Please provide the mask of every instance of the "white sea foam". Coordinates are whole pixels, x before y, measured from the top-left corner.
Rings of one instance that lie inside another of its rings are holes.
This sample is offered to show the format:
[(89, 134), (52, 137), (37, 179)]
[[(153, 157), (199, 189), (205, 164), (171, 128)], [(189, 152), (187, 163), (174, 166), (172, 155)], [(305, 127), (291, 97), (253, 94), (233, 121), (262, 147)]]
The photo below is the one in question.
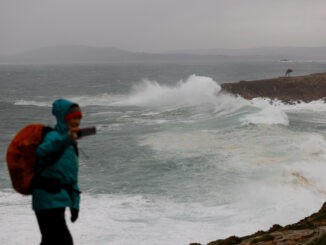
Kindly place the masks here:
[(298, 101), (290, 104), (282, 102), (282, 101), (276, 99), (272, 100), (268, 98), (262, 98), (258, 97), (251, 100), (251, 102), (255, 105), (259, 106), (263, 106), (265, 107), (269, 105), (279, 108), (284, 111), (287, 112), (306, 112), (304, 111), (311, 112), (325, 112), (326, 110), (326, 104), (324, 100), (317, 100), (309, 102)]
[[(123, 96), (121, 95), (114, 95), (106, 93), (102, 94), (100, 94), (92, 96), (84, 95), (86, 96), (69, 96), (65, 98), (69, 100), (70, 100), (77, 103), (82, 106), (107, 106), (117, 101), (121, 100)], [(50, 100), (43, 98), (38, 99), (40, 100), (17, 100), (13, 103), (16, 105), (22, 105), (26, 106), (26, 105), (42, 107), (51, 107), (53, 102), (56, 99)]]
[(220, 87), (212, 78), (192, 75), (185, 81), (180, 81), (176, 86), (172, 87), (161, 85), (155, 81), (150, 81), (146, 80), (134, 87), (130, 95), (124, 100), (116, 104), (119, 105), (126, 105), (147, 106), (152, 107), (173, 106), (173, 107), (177, 106), (198, 105), (202, 104), (211, 103), (215, 101), (217, 93), (220, 91)]
[(324, 100), (315, 100), (317, 101), (312, 101), (307, 103), (303, 102), (298, 102), (292, 105), (279, 103), (279, 105), (283, 110), (291, 112), (298, 112), (302, 111), (315, 112), (325, 112), (326, 110), (326, 105)]
[(318, 196), (322, 197), (326, 197), (326, 181), (324, 177), (325, 166), (324, 162), (319, 161), (315, 161), (301, 161), (289, 163), (283, 168), (282, 176), (280, 176), (280, 183), (291, 186), (294, 188), (302, 188), (308, 191), (313, 193)]
[(255, 109), (244, 115), (240, 120), (241, 121), (243, 125), (252, 124), (262, 124), (271, 125), (275, 124), (288, 125), (289, 123), (289, 119), (286, 113), (282, 107), (283, 103), (279, 101), (271, 101), (270, 99), (262, 98), (255, 98), (247, 102), (251, 105), (249, 106)]
[(42, 101), (26, 100), (18, 100), (13, 103), (16, 105), (32, 106), (45, 107), (50, 107), (52, 106), (52, 102), (50, 101)]
[(115, 102), (119, 101), (124, 97), (121, 95), (117, 95), (105, 93), (103, 94), (101, 94), (93, 96), (86, 96), (88, 95), (82, 96), (77, 96), (67, 97), (67, 99), (73, 101), (77, 103), (81, 106), (108, 106)]
[[(321, 113), (326, 111), (325, 102), (322, 100), (312, 101), (308, 103), (302, 102), (297, 102), (293, 104), (286, 104), (281, 101), (277, 100), (273, 100), (266, 98), (255, 98), (250, 101), (251, 106), (259, 109), (257, 112), (251, 113), (242, 118), (241, 121), (245, 124), (280, 124), (285, 126), (289, 125), (289, 118), (287, 113), (314, 113), (319, 112)], [(320, 122), (324, 122), (323, 118), (319, 120)], [(318, 118), (316, 118), (316, 122), (318, 123)]]
[[(300, 184), (295, 185), (279, 182), (275, 178), (271, 177), (263, 183), (254, 181), (240, 187), (233, 203), (228, 205), (217, 205), (187, 202), (182, 203), (156, 196), (130, 195), (111, 195), (105, 194), (97, 195), (83, 194), (81, 210), (79, 220), (72, 225), (67, 217), (68, 225), (73, 235), (76, 245), (104, 245), (108, 244), (117, 245), (124, 245), (135, 244), (150, 245), (154, 244), (163, 245), (188, 244), (192, 242), (198, 242), (205, 243), (234, 234), (240, 236), (250, 234), (260, 229), (267, 229), (275, 223), (283, 225), (296, 221), (316, 211), (323, 202), (323, 196)], [(22, 197), (15, 193), (1, 191), (0, 196), (0, 227), (1, 231), (0, 243), (12, 245), (36, 244), (41, 240), (36, 220), (26, 197)], [(294, 177), (290, 174), (286, 179)]]
[(300, 140), (296, 140), (291, 144), (295, 147), (302, 153), (301, 158), (301, 159), (309, 161), (315, 157), (318, 157), (325, 160), (326, 162), (326, 141), (323, 136), (316, 134), (306, 133), (302, 133), (304, 134), (301, 134)]
[(252, 166), (259, 166), (271, 164), (281, 164), (285, 162), (310, 161), (326, 161), (326, 140), (319, 134), (293, 132), (283, 127), (276, 127), (263, 125), (249, 130), (247, 127), (239, 128), (235, 131), (213, 130), (200, 130), (196, 129), (191, 131), (169, 130), (146, 135), (139, 140), (140, 145), (150, 146), (156, 153), (158, 158), (176, 158), (206, 156), (210, 156), (218, 165), (222, 162), (229, 161), (230, 167), (238, 168), (237, 163), (247, 163)]
[(270, 106), (271, 107), (264, 108), (260, 111), (256, 113), (245, 116), (242, 120), (243, 124), (269, 124), (267, 125), (277, 124), (288, 125), (289, 121), (288, 117), (285, 112), (284, 112), (278, 108), (277, 108)]
[(219, 93), (214, 101), (215, 107), (214, 113), (219, 116), (229, 115), (241, 110), (248, 106), (250, 106), (250, 102), (249, 101), (242, 98), (242, 97), (230, 95), (230, 94), (223, 93)]
[[(124, 195), (86, 195), (83, 196), (82, 208), (79, 219), (75, 224), (68, 223), (76, 244), (99, 245), (103, 244), (122, 245), (136, 244), (149, 245), (155, 244), (160, 245), (188, 244), (193, 241), (215, 239), (216, 233), (219, 227), (218, 223), (206, 223), (205, 218), (214, 221), (214, 216), (225, 217), (229, 211), (225, 208), (221, 207), (204, 207), (199, 204), (184, 203), (184, 204), (177, 203), (157, 197), (153, 199), (139, 195), (132, 196)], [(40, 237), (36, 219), (31, 209), (30, 204), (26, 203), (26, 199), (15, 193), (9, 192), (0, 192), (0, 204), (3, 198), (10, 198), (6, 202), (8, 206), (1, 206), (0, 213), (1, 220), (0, 225), (1, 230), (0, 243), (12, 245), (36, 244), (40, 241)], [(19, 205), (13, 205), (13, 200)], [(205, 221), (199, 221), (203, 216)]]

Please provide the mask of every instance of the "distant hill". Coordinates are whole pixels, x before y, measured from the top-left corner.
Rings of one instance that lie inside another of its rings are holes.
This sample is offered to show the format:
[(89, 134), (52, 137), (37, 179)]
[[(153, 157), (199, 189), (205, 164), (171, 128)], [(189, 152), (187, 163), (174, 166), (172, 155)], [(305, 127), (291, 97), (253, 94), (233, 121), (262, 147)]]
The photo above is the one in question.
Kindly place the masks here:
[(326, 60), (326, 47), (316, 48), (265, 48), (243, 49), (225, 49), (203, 50), (180, 50), (172, 52), (162, 53), (151, 53), (133, 52), (111, 47), (99, 47), (77, 46), (56, 46), (52, 47), (47, 47), (34, 50), (20, 54), (0, 57), (0, 63), (19, 64), (99, 64), (123, 62), (183, 62), (205, 62), (233, 60), (258, 60), (305, 59), (322, 59)]
[(1, 62), (16, 63), (61, 63), (65, 64), (68, 63), (90, 63), (97, 62), (101, 63), (116, 60), (122, 60), (128, 57), (133, 55), (134, 53), (123, 50), (115, 48), (99, 48), (84, 46), (56, 46), (52, 47), (46, 47), (19, 54), (12, 55), (0, 58)]
[(57, 46), (53, 47), (49, 47), (33, 50), (25, 53), (1, 57), (0, 58), (0, 63), (19, 64), (100, 64), (122, 62), (153, 62), (190, 61), (194, 60), (199, 61), (220, 60), (227, 57), (219, 55), (209, 55), (185, 54), (161, 54), (149, 53), (133, 52), (120, 49), (117, 48), (105, 47), (71, 46)]

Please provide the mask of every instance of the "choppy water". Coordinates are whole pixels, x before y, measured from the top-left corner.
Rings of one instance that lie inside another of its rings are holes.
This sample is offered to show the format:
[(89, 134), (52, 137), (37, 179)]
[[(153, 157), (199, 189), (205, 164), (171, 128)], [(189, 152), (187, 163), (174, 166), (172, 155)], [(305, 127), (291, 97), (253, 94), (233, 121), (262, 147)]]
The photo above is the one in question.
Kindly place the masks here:
[(320, 208), (326, 196), (326, 143), (325, 139), (326, 105), (320, 101), (290, 105), (261, 98), (250, 101), (221, 93), (219, 83), (281, 76), (289, 65), (299, 75), (326, 71), (326, 63), (302, 62), (287, 64), (279, 62), (224, 62), (213, 64), (134, 64), (78, 66), (0, 66), (0, 155), (0, 244), (38, 244), (40, 237), (36, 221), (31, 208), (30, 197), (22, 197), (12, 191), (5, 163), (5, 150), (15, 133), (26, 124), (38, 122), (53, 125), (54, 121), (50, 114), (52, 100), (62, 97), (78, 102), (82, 106), (84, 114), (83, 125), (97, 125), (98, 135), (82, 139), (79, 143), (80, 147), (88, 156), (80, 155), (80, 186), (83, 191), (80, 218), (76, 224), (70, 225), (76, 244), (149, 244), (179, 245), (197, 241), (203, 243), (235, 234), (240, 236), (268, 228), (276, 222), (282, 225), (297, 221)]

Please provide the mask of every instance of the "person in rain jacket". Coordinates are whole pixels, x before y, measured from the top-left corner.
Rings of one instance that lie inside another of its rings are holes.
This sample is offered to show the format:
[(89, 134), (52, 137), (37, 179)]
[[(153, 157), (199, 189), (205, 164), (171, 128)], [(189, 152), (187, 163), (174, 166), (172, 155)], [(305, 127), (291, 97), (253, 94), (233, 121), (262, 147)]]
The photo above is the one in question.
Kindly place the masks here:
[(35, 180), (33, 184), (32, 199), (32, 207), (35, 212), (41, 233), (42, 237), (41, 245), (57, 244), (58, 245), (69, 245), (73, 244), (73, 240), (66, 223), (65, 218), (65, 209), (69, 206), (71, 213), (71, 221), (74, 222), (78, 219), (80, 196), (80, 192), (78, 186), (78, 150), (76, 141), (78, 138), (76, 134), (79, 129), (80, 122), (82, 114), (78, 104), (72, 102), (64, 99), (60, 99), (53, 102), (52, 113), (56, 118), (57, 123), (54, 129), (46, 134), (42, 142), (38, 147), (36, 152), (38, 159)]

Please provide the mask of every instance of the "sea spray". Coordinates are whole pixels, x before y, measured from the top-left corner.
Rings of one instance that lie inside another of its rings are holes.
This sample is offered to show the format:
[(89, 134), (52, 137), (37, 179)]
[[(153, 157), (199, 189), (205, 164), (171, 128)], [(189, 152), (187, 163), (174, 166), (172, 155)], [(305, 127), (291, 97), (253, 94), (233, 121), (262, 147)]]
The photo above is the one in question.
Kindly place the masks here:
[(160, 85), (158, 82), (154, 81), (145, 80), (141, 83), (133, 87), (132, 91), (129, 95), (125, 100), (118, 103), (115, 105), (126, 105), (154, 107), (173, 106), (173, 107), (182, 106), (187, 106), (203, 104), (208, 103), (212, 103), (215, 99), (217, 95), (221, 88), (212, 78), (192, 75), (185, 81), (179, 81), (176, 85), (172, 87), (164, 85)]

